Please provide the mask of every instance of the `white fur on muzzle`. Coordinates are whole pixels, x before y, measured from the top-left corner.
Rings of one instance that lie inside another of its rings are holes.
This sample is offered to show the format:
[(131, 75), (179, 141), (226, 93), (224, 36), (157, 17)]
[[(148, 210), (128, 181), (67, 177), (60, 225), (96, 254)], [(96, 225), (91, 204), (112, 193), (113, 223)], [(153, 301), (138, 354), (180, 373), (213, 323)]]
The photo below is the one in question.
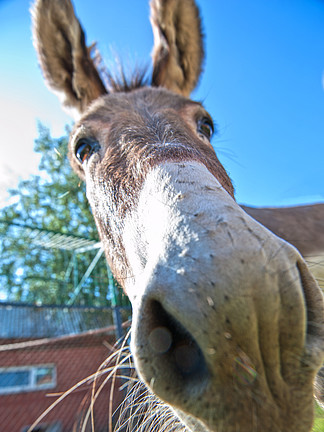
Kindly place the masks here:
[[(201, 164), (194, 162), (180, 163), (165, 163), (150, 171), (141, 190), (137, 207), (126, 219), (123, 240), (133, 276), (126, 283), (125, 289), (133, 304), (133, 322), (132, 349), (137, 369), (144, 380), (159, 397), (174, 407), (187, 424), (196, 423), (196, 430), (214, 430), (221, 423), (224, 431), (236, 431), (236, 425), (240, 425), (240, 431), (263, 430), (281, 430), (281, 410), (286, 411), (286, 417), (304, 403), (315, 374), (323, 358), (323, 344), (317, 342), (322, 336), (323, 305), (321, 293), (296, 249), (270, 232), (247, 215), (224, 190), (214, 176)], [(302, 425), (293, 431), (309, 430)], [(269, 416), (263, 423), (262, 416)], [(252, 429), (256, 423), (260, 428)]]

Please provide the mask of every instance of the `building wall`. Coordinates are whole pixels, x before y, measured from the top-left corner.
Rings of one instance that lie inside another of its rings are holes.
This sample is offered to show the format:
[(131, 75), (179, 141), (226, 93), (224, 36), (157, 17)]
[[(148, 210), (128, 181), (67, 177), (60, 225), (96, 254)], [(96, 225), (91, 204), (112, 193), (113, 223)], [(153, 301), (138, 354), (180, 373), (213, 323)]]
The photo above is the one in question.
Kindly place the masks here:
[[(49, 390), (27, 392), (8, 395), (0, 395), (0, 431), (21, 432), (23, 428), (33, 423), (59, 396), (63, 392), (68, 390), (80, 381), (96, 372), (100, 366), (111, 353), (104, 342), (113, 343), (112, 338), (101, 334), (58, 341), (54, 343), (50, 342), (37, 347), (0, 351), (0, 367), (24, 366), (48, 364), (55, 364), (57, 375), (56, 387)], [(58, 421), (62, 424), (62, 430), (71, 432), (81, 419), (90, 404), (92, 388), (92, 381), (82, 385), (51, 411), (40, 423), (50, 423)], [(94, 404), (94, 416), (96, 432), (108, 431), (110, 384), (108, 383)], [(113, 410), (118, 406), (122, 398), (122, 394), (118, 391), (118, 382), (114, 392), (114, 403)], [(102, 381), (102, 377), (98, 382), (99, 386)]]

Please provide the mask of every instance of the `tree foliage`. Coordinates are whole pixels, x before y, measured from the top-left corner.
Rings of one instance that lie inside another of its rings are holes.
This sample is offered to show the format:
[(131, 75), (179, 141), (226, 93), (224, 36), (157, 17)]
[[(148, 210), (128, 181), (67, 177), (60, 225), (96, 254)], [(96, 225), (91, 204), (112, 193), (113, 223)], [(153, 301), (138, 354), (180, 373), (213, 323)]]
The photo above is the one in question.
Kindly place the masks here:
[[(0, 210), (0, 271), (0, 290), (2, 298), (6, 296), (7, 301), (22, 301), (30, 303), (56, 304), (103, 305), (108, 306), (112, 298), (112, 293), (108, 289), (109, 282), (105, 258), (101, 257), (94, 270), (86, 280), (76, 297), (75, 287), (97, 253), (97, 249), (82, 253), (73, 256), (73, 251), (38, 246), (32, 241), (36, 234), (31, 230), (26, 229), (27, 226), (47, 231), (53, 231), (64, 234), (99, 241), (95, 224), (85, 194), (85, 186), (71, 170), (67, 156), (67, 137), (56, 139), (52, 138), (47, 128), (39, 125), (39, 137), (35, 142), (35, 151), (41, 154), (40, 175), (31, 176), (28, 180), (21, 180), (17, 188), (9, 192), (15, 203)], [(123, 301), (120, 297), (119, 304)], [(119, 292), (119, 297), (123, 295)]]

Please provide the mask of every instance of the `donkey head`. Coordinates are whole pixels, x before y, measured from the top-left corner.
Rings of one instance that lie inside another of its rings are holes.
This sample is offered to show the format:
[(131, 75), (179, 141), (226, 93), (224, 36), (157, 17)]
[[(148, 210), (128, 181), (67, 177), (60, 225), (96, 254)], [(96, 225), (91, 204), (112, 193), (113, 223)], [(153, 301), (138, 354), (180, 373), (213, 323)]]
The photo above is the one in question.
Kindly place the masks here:
[(200, 19), (194, 0), (151, 0), (151, 19), (154, 35), (152, 84), (145, 85), (142, 78), (112, 80), (109, 73), (108, 87), (104, 84), (85, 43), (85, 37), (69, 0), (37, 0), (34, 9), (34, 33), (36, 46), (45, 78), (51, 89), (62, 94), (64, 105), (79, 115), (70, 140), (70, 157), (73, 168), (86, 182), (88, 197), (109, 264), (133, 304), (132, 350), (139, 375), (153, 392), (172, 407), (187, 427), (195, 431), (284, 431), (305, 432), (311, 429), (313, 414), (313, 379), (323, 360), (323, 301), (321, 293), (296, 249), (274, 235), (251, 218), (236, 204), (231, 182), (210, 144), (213, 128), (212, 119), (201, 104), (188, 99), (200, 76), (203, 53)]

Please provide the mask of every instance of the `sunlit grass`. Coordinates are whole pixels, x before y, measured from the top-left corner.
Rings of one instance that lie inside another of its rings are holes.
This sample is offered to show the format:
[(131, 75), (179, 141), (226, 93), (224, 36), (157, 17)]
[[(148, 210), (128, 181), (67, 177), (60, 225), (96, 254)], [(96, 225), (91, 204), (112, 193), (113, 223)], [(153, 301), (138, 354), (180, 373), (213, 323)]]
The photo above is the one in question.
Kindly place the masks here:
[(316, 410), (314, 426), (312, 431), (315, 432), (324, 432), (324, 412), (317, 404), (316, 406)]

